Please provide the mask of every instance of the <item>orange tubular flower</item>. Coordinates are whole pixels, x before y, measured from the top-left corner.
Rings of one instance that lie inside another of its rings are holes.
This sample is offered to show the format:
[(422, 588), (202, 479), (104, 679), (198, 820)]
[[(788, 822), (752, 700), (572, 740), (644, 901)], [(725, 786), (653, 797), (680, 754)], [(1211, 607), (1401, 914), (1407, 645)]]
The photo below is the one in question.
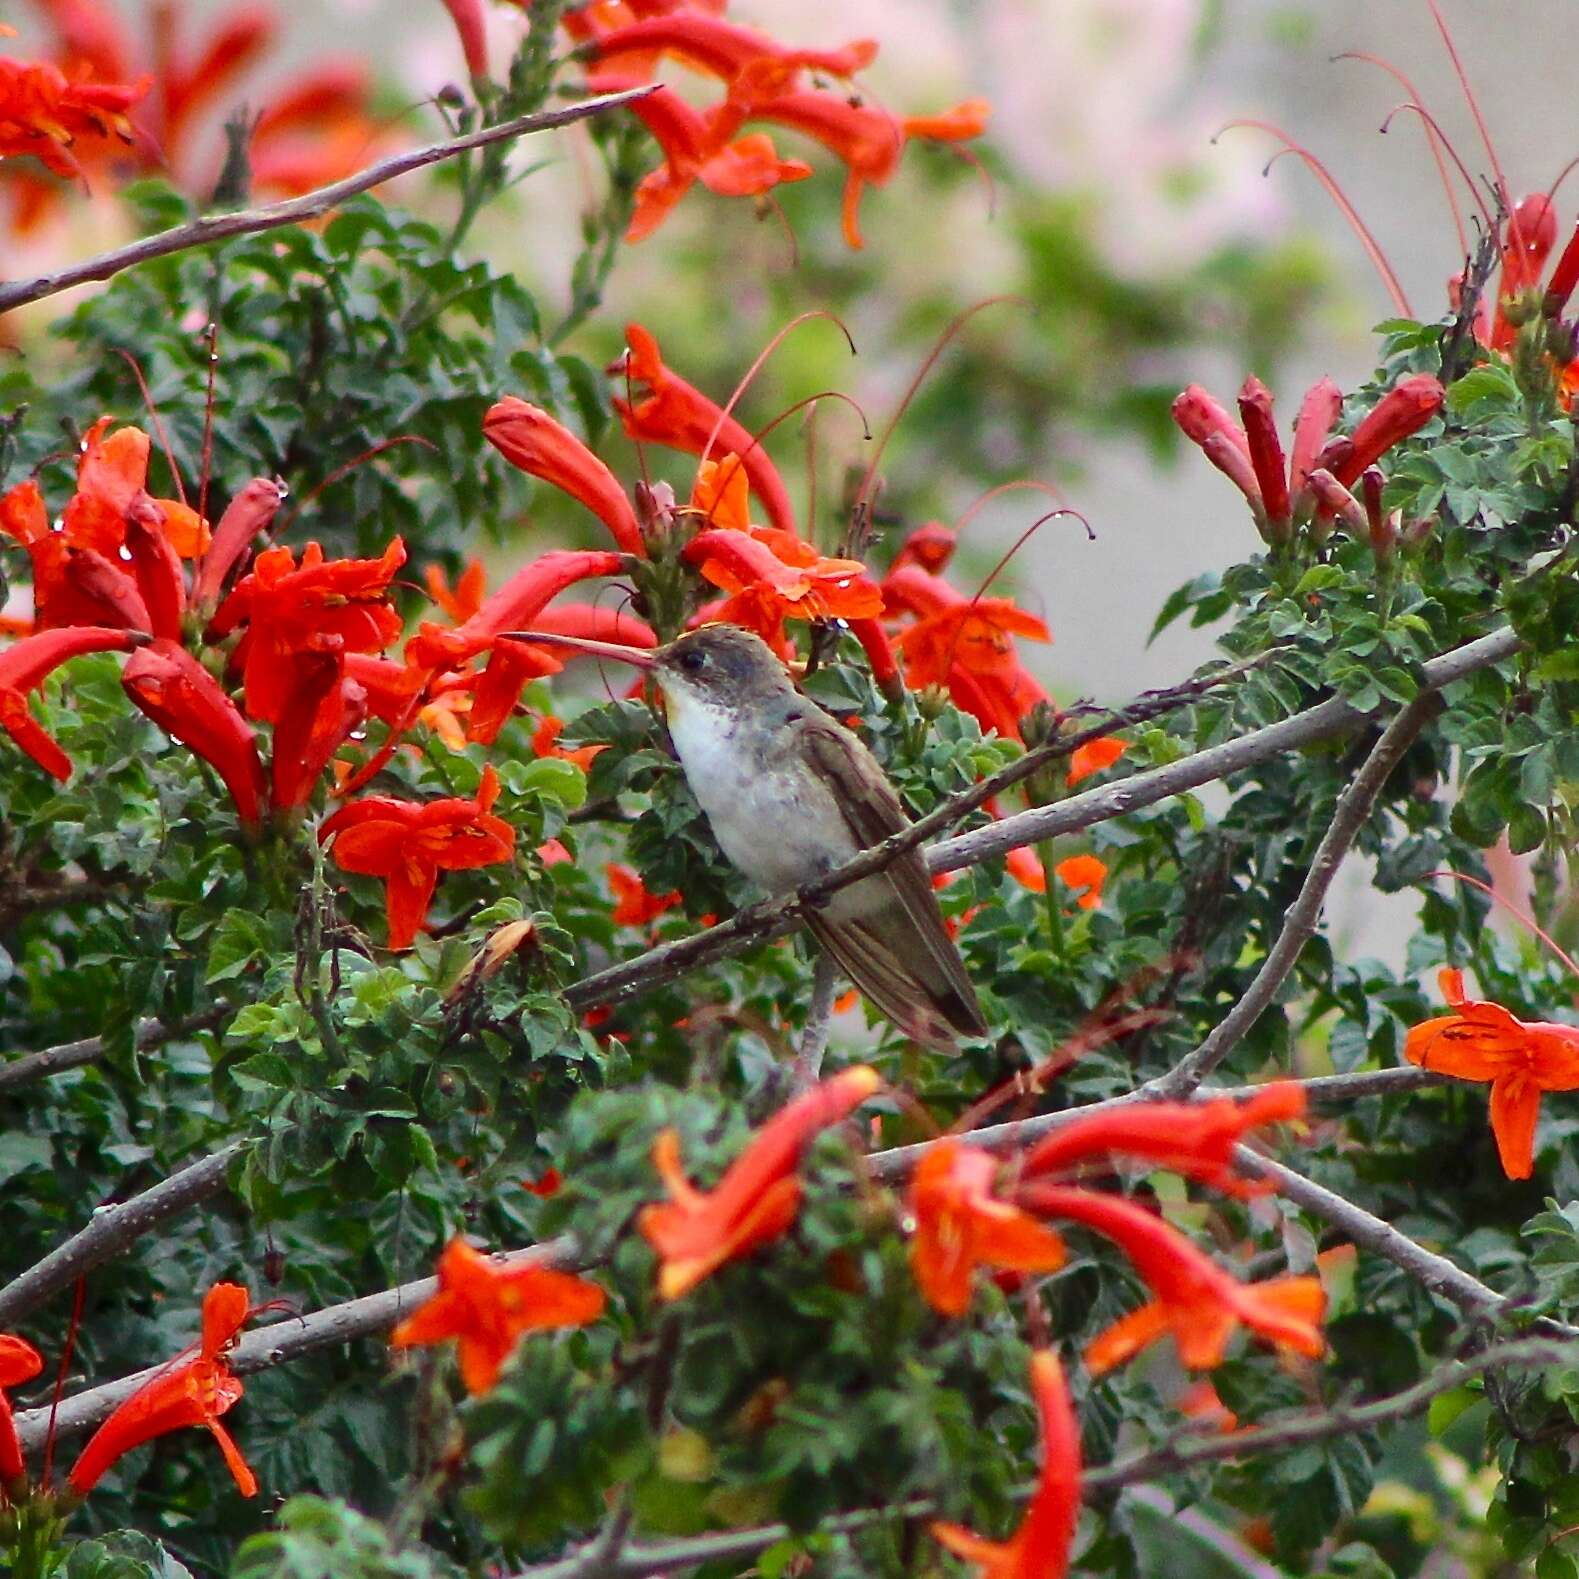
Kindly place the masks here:
[(1066, 779), (1066, 787), (1073, 788), (1086, 778), (1105, 770), (1127, 751), (1127, 743), (1114, 737), (1101, 737), (1076, 749), (1070, 756)]
[(1093, 910), (1100, 907), (1108, 870), (1106, 863), (1094, 855), (1084, 854), (1067, 858), (1056, 865), (1054, 870), (1060, 881), (1073, 890), (1077, 890), (1076, 904), (1082, 910)]
[(994, 1155), (949, 1136), (935, 1143), (913, 1171), (909, 1206), (916, 1225), (910, 1255), (912, 1269), (923, 1296), (933, 1308), (945, 1316), (961, 1316), (969, 1307), (978, 1266), (1029, 1273), (1054, 1271), (1063, 1265), (1067, 1254), (1059, 1236), (1014, 1205), (993, 1195), (993, 1185), (1000, 1166)]
[(1031, 1357), (1030, 1378), (1040, 1424), (1042, 1460), (1038, 1486), (1019, 1529), (1005, 1543), (991, 1542), (958, 1525), (936, 1522), (931, 1525), (931, 1534), (952, 1553), (977, 1566), (982, 1579), (1065, 1579), (1080, 1509), (1081, 1462), (1079, 1425), (1059, 1362), (1052, 1350), (1036, 1349)]
[(1250, 1129), (1303, 1116), (1306, 1107), (1305, 1090), (1296, 1082), (1277, 1082), (1263, 1087), (1243, 1102), (1228, 1098), (1189, 1103), (1159, 1102), (1136, 1103), (1077, 1119), (1044, 1138), (1025, 1153), (1019, 1169), (1023, 1179), (1068, 1172), (1092, 1161), (1107, 1162), (1118, 1156), (1140, 1159), (1235, 1195), (1259, 1193), (1260, 1186), (1240, 1178), (1234, 1171), (1234, 1149)]
[(699, 1191), (684, 1176), (679, 1155), (679, 1134), (666, 1129), (654, 1144), (653, 1162), (667, 1189), (669, 1200), (643, 1207), (637, 1221), (639, 1231), (661, 1258), (658, 1291), (663, 1300), (678, 1299), (729, 1260), (743, 1257), (786, 1233), (798, 1213), (802, 1189), (795, 1169), (803, 1148), (820, 1130), (839, 1122), (881, 1088), (881, 1078), (868, 1066), (852, 1066), (795, 1099), (762, 1126), (712, 1191)]
[[(732, 416), (719, 420), (723, 412), (712, 400), (665, 365), (656, 338), (638, 322), (626, 324), (627, 353), (607, 369), (618, 390), (612, 401), (628, 436), (639, 442), (655, 443), (700, 457), (717, 427), (716, 450), (739, 455), (751, 489), (760, 500), (772, 525), (782, 531), (794, 531), (794, 513), (787, 489), (771, 460), (745, 427)], [(643, 388), (647, 393), (640, 399), (621, 398), (627, 382), (633, 395)]]
[(20, 1385), (39, 1375), (43, 1367), (42, 1357), (32, 1345), (22, 1338), (0, 1333), (0, 1489), (15, 1487), (25, 1476), (25, 1465), (6, 1389)]
[(288, 491), (282, 480), (259, 477), (250, 481), (234, 496), (214, 531), (211, 544), (197, 566), (191, 598), (192, 607), (208, 610), (218, 603), (227, 578), (248, 551), (258, 534), (268, 527)]
[(1171, 1332), (1182, 1364), (1189, 1369), (1208, 1369), (1220, 1364), (1234, 1330), (1241, 1323), (1280, 1348), (1315, 1357), (1324, 1351), (1320, 1323), (1326, 1300), (1317, 1277), (1287, 1277), (1259, 1284), (1241, 1284), (1158, 1216), (1129, 1200), (1091, 1191), (1032, 1182), (1021, 1186), (1017, 1199), (1040, 1214), (1077, 1221), (1115, 1241), (1153, 1292), (1153, 1301), (1113, 1325), (1089, 1344), (1084, 1359), (1094, 1375), (1120, 1366), (1157, 1339)]
[(1021, 667), (1013, 645), (1015, 636), (1045, 642), (1052, 640), (1045, 624), (1004, 598), (968, 598), (944, 580), (909, 562), (890, 572), (880, 589), (890, 610), (910, 612), (917, 618), (895, 637), (895, 646), (905, 665), (906, 682), (915, 688), (933, 684), (945, 687), (958, 706), (976, 716), (985, 729), (996, 729), (1008, 738), (1021, 739), (1019, 721), (1036, 703), (1047, 699), (1045, 690)]
[(799, 540), (780, 533), (771, 547), (760, 535), (729, 529), (702, 531), (686, 547), (683, 557), (697, 566), (704, 578), (731, 595), (719, 618), (751, 628), (772, 642), (784, 619), (854, 619), (871, 617), (882, 612), (882, 594), (858, 560), (824, 558)]
[(25, 702), (27, 693), (39, 687), (56, 667), (76, 656), (98, 651), (129, 650), (136, 638), (124, 630), (92, 626), (77, 626), (35, 633), (0, 651), (0, 726), (41, 768), (63, 782), (71, 776), (72, 764), (64, 751), (33, 717)]
[(682, 895), (678, 892), (657, 895), (648, 890), (634, 869), (618, 863), (609, 863), (603, 868), (618, 901), (611, 917), (615, 925), (645, 927), (666, 912), (682, 903)]
[(383, 650), (400, 632), (402, 620), (389, 601), (389, 585), (405, 559), (404, 543), (396, 537), (379, 559), (326, 560), (317, 542), (307, 543), (299, 567), (290, 548), (274, 546), (257, 555), (251, 570), (218, 608), (210, 628), (211, 637), (222, 637), (243, 622), (248, 626), (234, 659), (243, 668), (247, 714), (255, 719), (278, 724), (289, 698), (287, 677), (292, 656), (328, 636), (340, 639), (346, 652), (376, 653)]
[(395, 1347), (429, 1346), (457, 1338), (461, 1375), (468, 1392), (474, 1396), (491, 1390), (522, 1335), (531, 1330), (583, 1326), (597, 1319), (607, 1305), (602, 1287), (570, 1274), (535, 1265), (503, 1266), (456, 1237), (443, 1251), (437, 1266), (438, 1291), (392, 1331), (390, 1342)]
[(218, 683), (191, 654), (170, 640), (158, 639), (136, 653), (122, 671), (122, 685), (134, 703), (159, 726), (209, 763), (222, 778), (243, 823), (254, 828), (263, 817), (264, 779), (253, 730)]
[(147, 91), (148, 79), (132, 83), (72, 81), (52, 62), (22, 62), (0, 56), (0, 158), (33, 155), (55, 175), (70, 179), (81, 177), (83, 168), (71, 145), (109, 137), (130, 145), (133, 132), (126, 113)]
[(243, 1396), (243, 1385), (222, 1358), (249, 1315), (250, 1297), (244, 1286), (219, 1282), (209, 1289), (203, 1304), (201, 1339), (196, 1356), (173, 1361), (112, 1412), (88, 1443), (68, 1476), (68, 1486), (79, 1498), (87, 1495), (111, 1466), (126, 1453), (173, 1430), (201, 1425), (212, 1433), (242, 1494), (251, 1498), (258, 1490), (255, 1476), (219, 1419)]
[[(634, 213), (624, 239), (636, 243), (653, 233), (697, 180), (718, 196), (755, 196), (783, 183), (806, 179), (814, 172), (804, 161), (779, 158), (769, 137), (758, 133), (729, 142), (730, 121), (703, 115), (666, 87), (660, 86), (629, 108), (651, 133), (664, 152), (664, 163), (644, 177), (637, 187)], [(632, 78), (621, 85), (634, 87), (640, 79)]]
[(476, 799), (455, 797), (419, 804), (376, 795), (344, 806), (326, 821), (319, 830), (319, 841), (334, 840), (331, 852), (336, 863), (344, 869), (385, 880), (390, 949), (408, 948), (421, 928), (441, 871), (472, 869), (511, 860), (515, 845), (515, 829), (490, 813), (499, 791), (498, 777), (491, 765), (484, 768)]
[(1542, 1092), (1579, 1089), (1579, 1028), (1554, 1022), (1522, 1021), (1497, 1003), (1466, 998), (1462, 970), (1447, 968), (1438, 973), (1441, 992), (1455, 1013), (1426, 1021), (1408, 1031), (1404, 1055), (1416, 1065), (1466, 1080), (1491, 1082), (1490, 1118), (1502, 1165), (1509, 1179), (1529, 1178), (1533, 1171), (1534, 1140)]
[(483, 435), (512, 465), (570, 494), (604, 522), (621, 551), (642, 558), (646, 552), (634, 508), (610, 470), (583, 443), (544, 410), (516, 397), (508, 396), (496, 402), (484, 416)]

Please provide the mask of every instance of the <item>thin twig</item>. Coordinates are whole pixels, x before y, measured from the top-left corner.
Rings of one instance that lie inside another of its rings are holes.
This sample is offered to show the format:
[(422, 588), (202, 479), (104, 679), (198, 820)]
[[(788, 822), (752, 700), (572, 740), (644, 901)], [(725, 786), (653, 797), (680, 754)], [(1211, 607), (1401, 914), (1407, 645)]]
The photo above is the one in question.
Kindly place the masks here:
[(0, 1290), (0, 1328), (11, 1325), (78, 1277), (124, 1250), (170, 1217), (219, 1192), (224, 1187), (226, 1170), (243, 1152), (246, 1142), (240, 1140), (183, 1168), (151, 1188), (126, 1201), (100, 1209), (86, 1226)]
[[(1044, 806), (1033, 808), (933, 845), (924, 854), (933, 875), (976, 865), (1016, 848), (1128, 814), (1254, 766), (1277, 755), (1345, 733), (1367, 719), (1341, 698), (1331, 698), (1287, 719), (1170, 763)], [(678, 975), (742, 953), (799, 925), (804, 909), (849, 883), (880, 869), (904, 850), (965, 813), (951, 800), (903, 833), (865, 851), (841, 867), (795, 893), (745, 907), (728, 920), (706, 930), (662, 944), (637, 957), (585, 977), (564, 989), (566, 1004), (577, 1012), (617, 1002), (672, 982)], [(1510, 628), (1505, 628), (1427, 661), (1422, 667), (1422, 691), (1435, 691), (1511, 657), (1522, 644)], [(1091, 732), (1065, 738), (1067, 745), (1120, 727), (1121, 708)]]
[(798, 1094), (807, 1090), (818, 1080), (830, 1032), (837, 977), (837, 968), (832, 956), (819, 949), (814, 969), (808, 1011), (792, 1073), (792, 1093)]
[[(1324, 1440), (1366, 1432), (1423, 1413), (1435, 1398), (1479, 1375), (1510, 1367), (1544, 1368), (1573, 1363), (1574, 1343), (1526, 1338), (1488, 1347), (1476, 1355), (1451, 1361), (1406, 1390), (1368, 1403), (1343, 1403), (1271, 1419), (1265, 1424), (1229, 1433), (1189, 1431), (1160, 1446), (1087, 1471), (1082, 1480), (1082, 1497), (1092, 1501), (1132, 1485), (1145, 1485), (1161, 1475), (1208, 1463), (1282, 1451)], [(737, 1562), (797, 1536), (787, 1524), (774, 1524), (633, 1546), (595, 1571), (612, 1579), (649, 1579), (655, 1575), (681, 1572), (711, 1562)], [(938, 1498), (921, 1496), (896, 1505), (856, 1510), (821, 1521), (816, 1529), (821, 1536), (853, 1534), (883, 1523), (922, 1517), (937, 1511)], [(589, 1571), (582, 1565), (595, 1543), (589, 1543), (565, 1558), (517, 1571), (512, 1579), (582, 1579)]]
[(320, 217), (353, 197), (397, 177), (479, 147), (575, 122), (654, 92), (656, 85), (644, 85), (559, 108), (521, 116), (453, 139), (396, 154), (350, 176), (290, 200), (250, 209), (208, 215), (33, 279), (0, 285), (0, 314), (87, 282), (106, 280), (135, 265), (231, 237), (258, 233)]
[[(105, 1038), (96, 1036), (53, 1046), (0, 1063), (0, 1093), (8, 1092), (47, 1076), (85, 1066), (98, 1060), (106, 1051)], [(133, 1046), (138, 1051), (143, 1051), (216, 1026), (230, 1011), (226, 1008), (212, 1010), (172, 1024), (150, 1019), (140, 1020), (133, 1034)]]
[(1271, 1006), (1315, 931), (1333, 880), (1369, 817), (1387, 781), (1426, 723), (1443, 707), (1439, 693), (1427, 691), (1418, 696), (1396, 715), (1340, 798), (1296, 897), (1286, 912), (1278, 934), (1246, 991), (1199, 1045), (1152, 1088), (1158, 1096), (1177, 1099), (1188, 1094), (1210, 1075)]

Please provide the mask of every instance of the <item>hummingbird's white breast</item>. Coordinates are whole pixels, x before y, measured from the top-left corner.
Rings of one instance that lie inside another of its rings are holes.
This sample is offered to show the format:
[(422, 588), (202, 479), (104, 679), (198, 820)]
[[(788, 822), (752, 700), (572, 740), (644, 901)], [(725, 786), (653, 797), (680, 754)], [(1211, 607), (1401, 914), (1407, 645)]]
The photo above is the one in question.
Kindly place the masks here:
[(714, 707), (698, 697), (665, 687), (667, 725), (686, 777), (726, 857), (746, 876), (771, 893), (798, 887), (856, 855), (858, 847), (830, 791), (806, 761), (789, 726), (756, 727), (738, 710)]

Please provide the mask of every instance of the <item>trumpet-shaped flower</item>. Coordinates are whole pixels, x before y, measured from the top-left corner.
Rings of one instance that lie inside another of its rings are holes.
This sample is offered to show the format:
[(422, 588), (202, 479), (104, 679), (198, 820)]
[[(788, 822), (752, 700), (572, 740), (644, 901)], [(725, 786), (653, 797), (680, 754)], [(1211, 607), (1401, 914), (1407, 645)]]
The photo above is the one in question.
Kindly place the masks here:
[(1020, 1170), (1022, 1179), (1067, 1172), (1091, 1163), (1105, 1163), (1119, 1157), (1136, 1159), (1195, 1179), (1231, 1194), (1242, 1195), (1257, 1189), (1234, 1172), (1234, 1150), (1250, 1129), (1303, 1116), (1306, 1107), (1304, 1088), (1295, 1082), (1277, 1082), (1260, 1088), (1244, 1102), (1224, 1097), (1194, 1103), (1144, 1102), (1124, 1105), (1073, 1120), (1036, 1143), (1024, 1154)]
[(958, 1316), (968, 1310), (978, 1267), (1031, 1273), (1053, 1271), (1063, 1265), (1067, 1255), (1061, 1237), (1016, 1206), (995, 1196), (993, 1185), (1001, 1164), (992, 1154), (949, 1136), (935, 1142), (917, 1165), (911, 1180), (910, 1209), (915, 1225), (910, 1252), (912, 1270), (926, 1302), (943, 1315)]
[(263, 768), (258, 755), (254, 731), (213, 676), (190, 654), (170, 640), (158, 639), (135, 653), (122, 672), (122, 686), (135, 704), (160, 727), (209, 763), (222, 778), (243, 823), (255, 827), (262, 819), (265, 790)]
[(1086, 1190), (1032, 1182), (1021, 1185), (1016, 1198), (1039, 1214), (1079, 1222), (1116, 1242), (1153, 1293), (1152, 1301), (1107, 1329), (1088, 1345), (1084, 1358), (1095, 1375), (1123, 1364), (1160, 1337), (1172, 1334), (1182, 1364), (1191, 1369), (1208, 1369), (1220, 1364), (1235, 1329), (1242, 1324), (1278, 1347), (1314, 1357), (1324, 1352), (1320, 1323), (1326, 1301), (1318, 1277), (1289, 1277), (1258, 1284), (1241, 1284), (1154, 1213), (1124, 1198)]
[(80, 177), (83, 169), (73, 145), (110, 137), (130, 145), (133, 131), (126, 114), (148, 90), (148, 79), (127, 83), (73, 80), (49, 60), (26, 62), (0, 56), (0, 159), (32, 155), (54, 174), (69, 179)]
[(429, 1346), (456, 1338), (462, 1380), (473, 1396), (491, 1390), (521, 1337), (528, 1331), (586, 1325), (601, 1316), (607, 1300), (602, 1287), (571, 1274), (536, 1265), (510, 1266), (496, 1262), (457, 1237), (451, 1241), (438, 1260), (438, 1291), (393, 1330), (390, 1341), (394, 1347)]
[(796, 1098), (762, 1126), (712, 1190), (700, 1191), (684, 1176), (676, 1131), (666, 1129), (654, 1143), (653, 1162), (668, 1191), (668, 1200), (644, 1206), (637, 1220), (639, 1231), (661, 1258), (658, 1292), (665, 1301), (679, 1298), (728, 1261), (742, 1257), (786, 1233), (799, 1211), (801, 1187), (796, 1168), (803, 1148), (821, 1130), (840, 1121), (882, 1087), (881, 1078), (868, 1066), (852, 1066)]
[(319, 841), (333, 840), (331, 855), (342, 869), (380, 878), (385, 882), (390, 949), (410, 947), (422, 925), (441, 871), (472, 869), (511, 860), (515, 845), (515, 829), (491, 813), (500, 786), (492, 765), (485, 767), (476, 798), (451, 797), (421, 804), (375, 795), (343, 806), (319, 828)]
[(616, 926), (646, 927), (662, 915), (682, 903), (682, 896), (678, 891), (654, 895), (633, 868), (619, 863), (609, 863), (603, 869), (617, 900), (611, 919)]
[(125, 630), (90, 625), (36, 632), (0, 651), (0, 726), (41, 768), (63, 782), (70, 777), (72, 765), (65, 752), (34, 718), (28, 708), (26, 694), (39, 687), (56, 667), (76, 656), (98, 651), (128, 650), (135, 639)]
[(1462, 970), (1447, 968), (1439, 973), (1441, 992), (1454, 1013), (1431, 1019), (1411, 1028), (1406, 1038), (1405, 1057), (1419, 1066), (1462, 1079), (1491, 1082), (1490, 1118), (1504, 1172), (1511, 1179), (1529, 1178), (1533, 1170), (1534, 1139), (1543, 1091), (1579, 1090), (1579, 1028), (1553, 1022), (1523, 1021), (1498, 1004), (1466, 997)]
[(1018, 1530), (1005, 1542), (991, 1542), (958, 1525), (934, 1521), (931, 1534), (951, 1552), (976, 1566), (982, 1579), (1064, 1579), (1081, 1508), (1081, 1462), (1079, 1425), (1059, 1362), (1051, 1350), (1033, 1350), (1030, 1367), (1031, 1391), (1037, 1407), (1041, 1442), (1041, 1466), (1036, 1490)]
[[(794, 513), (788, 492), (775, 466), (745, 427), (664, 363), (656, 338), (638, 322), (626, 325), (626, 353), (607, 370), (617, 385), (613, 403), (629, 436), (640, 442), (655, 443), (700, 456), (716, 432), (715, 449), (738, 456), (752, 490), (763, 505), (772, 526), (784, 531), (794, 531)], [(624, 398), (628, 386), (631, 398)]]
[(251, 568), (217, 610), (209, 634), (220, 638), (243, 623), (247, 627), (234, 658), (243, 670), (247, 714), (255, 719), (278, 724), (289, 698), (290, 658), (327, 637), (338, 638), (346, 652), (375, 653), (384, 650), (400, 632), (402, 619), (389, 601), (390, 582), (406, 558), (403, 542), (396, 537), (380, 558), (326, 560), (317, 542), (306, 544), (299, 566), (290, 547), (271, 547), (257, 555)]
[(215, 1438), (240, 1492), (247, 1497), (257, 1494), (257, 1479), (219, 1419), (243, 1396), (243, 1386), (223, 1358), (249, 1314), (250, 1298), (244, 1286), (219, 1282), (209, 1289), (203, 1303), (201, 1340), (194, 1358), (178, 1357), (118, 1406), (93, 1435), (68, 1475), (68, 1486), (77, 1496), (86, 1496), (106, 1471), (126, 1453), (175, 1429), (204, 1426)]
[(31, 1380), (41, 1373), (44, 1362), (37, 1350), (25, 1340), (14, 1335), (0, 1334), (0, 1489), (15, 1487), (25, 1474), (25, 1465), (10, 1403), (5, 1390)]
[(603, 521), (621, 551), (641, 558), (646, 552), (634, 508), (610, 470), (585, 444), (544, 410), (512, 395), (497, 401), (484, 416), (483, 435), (513, 466), (566, 492)]

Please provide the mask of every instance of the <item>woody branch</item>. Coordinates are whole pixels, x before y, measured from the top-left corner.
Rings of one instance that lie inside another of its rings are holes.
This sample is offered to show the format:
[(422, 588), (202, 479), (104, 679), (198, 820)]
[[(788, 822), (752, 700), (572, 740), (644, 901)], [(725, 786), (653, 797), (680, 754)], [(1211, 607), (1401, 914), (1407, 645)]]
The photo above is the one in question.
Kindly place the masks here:
[(0, 284), (0, 314), (86, 283), (106, 280), (135, 265), (233, 237), (254, 234), (322, 217), (351, 198), (395, 178), (485, 146), (579, 121), (652, 93), (656, 85), (645, 85), (590, 98), (575, 104), (520, 116), (446, 141), (392, 155), (352, 175), (291, 199), (260, 207), (208, 215), (32, 279)]

